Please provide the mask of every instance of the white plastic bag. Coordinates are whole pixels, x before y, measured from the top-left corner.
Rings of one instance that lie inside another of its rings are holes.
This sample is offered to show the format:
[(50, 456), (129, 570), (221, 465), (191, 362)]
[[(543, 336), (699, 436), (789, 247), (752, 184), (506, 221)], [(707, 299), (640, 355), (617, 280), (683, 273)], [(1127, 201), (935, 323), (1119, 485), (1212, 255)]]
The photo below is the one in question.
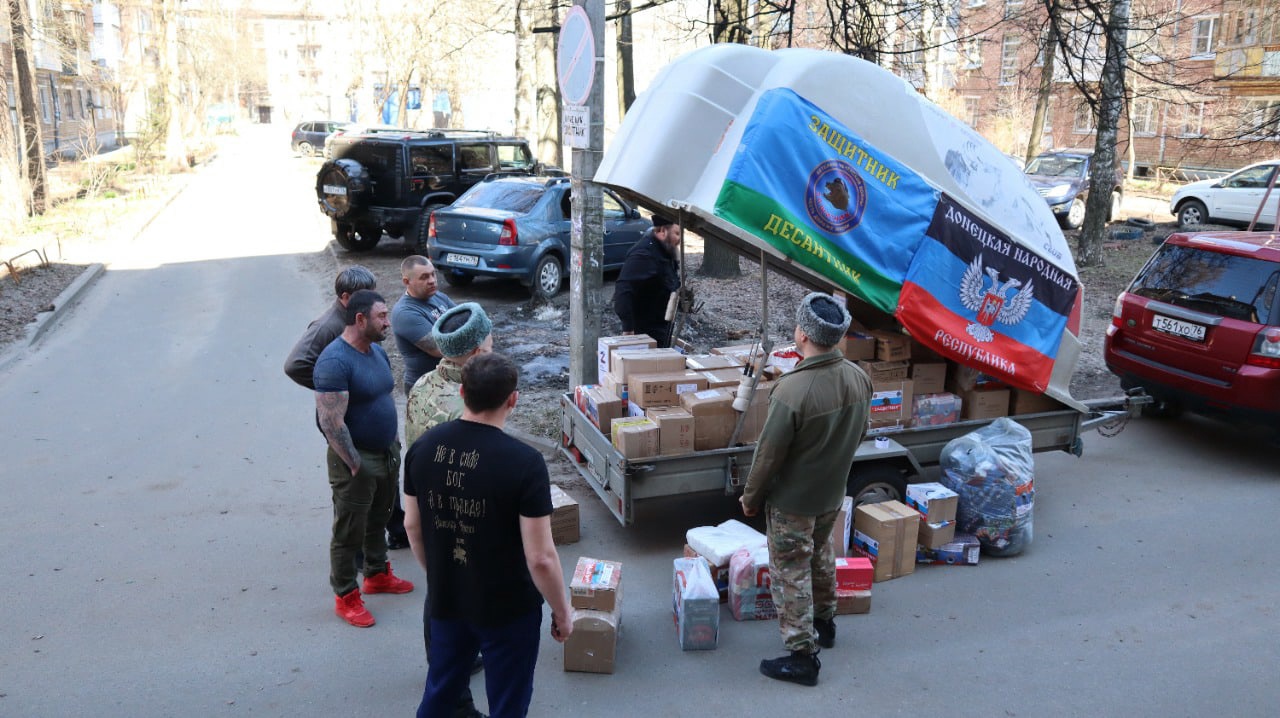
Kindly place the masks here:
[(997, 419), (987, 426), (950, 441), (941, 452), (942, 483), (959, 495), (957, 515), (957, 533), (968, 533), (977, 536), (984, 553), (994, 556), (1017, 555), (1033, 542), (1034, 472), (1031, 434), (1025, 427), (1006, 417)]

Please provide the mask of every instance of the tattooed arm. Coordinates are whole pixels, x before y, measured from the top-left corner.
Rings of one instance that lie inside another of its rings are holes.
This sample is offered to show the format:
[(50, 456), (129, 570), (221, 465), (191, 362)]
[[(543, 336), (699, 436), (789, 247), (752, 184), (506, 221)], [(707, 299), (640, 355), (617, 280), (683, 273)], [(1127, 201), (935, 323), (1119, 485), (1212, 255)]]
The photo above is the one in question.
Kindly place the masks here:
[(345, 414), (348, 406), (349, 396), (348, 392), (316, 392), (317, 413), (320, 426), (330, 446), (349, 468), (353, 476), (359, 471), (361, 461), (360, 456), (354, 444), (349, 430), (345, 423)]
[(430, 333), (413, 342), (416, 347), (431, 356), (438, 358), (443, 357)]

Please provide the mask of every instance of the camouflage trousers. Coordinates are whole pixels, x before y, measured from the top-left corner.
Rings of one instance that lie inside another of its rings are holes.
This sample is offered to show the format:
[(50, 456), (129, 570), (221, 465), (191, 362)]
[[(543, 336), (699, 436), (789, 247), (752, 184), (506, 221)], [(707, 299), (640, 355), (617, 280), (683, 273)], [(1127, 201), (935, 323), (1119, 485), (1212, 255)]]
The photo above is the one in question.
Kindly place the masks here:
[(785, 513), (769, 506), (767, 512), (767, 533), (770, 562), (771, 594), (778, 612), (781, 636), (785, 647), (792, 651), (815, 652), (817, 648), (813, 619), (833, 619), (836, 611), (835, 572), (833, 533), (837, 510), (814, 517)]

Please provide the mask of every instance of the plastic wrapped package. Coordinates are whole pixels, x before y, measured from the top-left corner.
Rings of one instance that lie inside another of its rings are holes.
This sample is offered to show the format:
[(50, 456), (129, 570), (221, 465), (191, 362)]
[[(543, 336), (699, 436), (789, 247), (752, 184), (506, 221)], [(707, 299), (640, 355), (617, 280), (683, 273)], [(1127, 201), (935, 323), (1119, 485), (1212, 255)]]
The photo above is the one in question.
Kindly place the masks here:
[(684, 650), (710, 650), (716, 648), (718, 641), (719, 617), (720, 609), (718, 592), (713, 582), (706, 562), (701, 558), (679, 558), (674, 560), (673, 571), (673, 612), (680, 646)]
[(734, 552), (743, 547), (749, 548), (767, 545), (767, 539), (764, 534), (737, 520), (730, 519), (716, 526), (695, 527), (686, 531), (686, 542), (701, 556), (705, 558), (715, 566), (726, 566)]
[(950, 441), (941, 452), (942, 483), (958, 494), (957, 532), (976, 535), (984, 553), (994, 556), (1016, 556), (1032, 543), (1034, 498), (1032, 437), (1027, 429), (1009, 418), (999, 418), (987, 426)]
[(734, 618), (739, 621), (776, 619), (778, 615), (772, 597), (769, 573), (769, 553), (766, 545), (752, 548), (743, 548), (734, 553), (730, 560), (729, 579), (729, 603)]

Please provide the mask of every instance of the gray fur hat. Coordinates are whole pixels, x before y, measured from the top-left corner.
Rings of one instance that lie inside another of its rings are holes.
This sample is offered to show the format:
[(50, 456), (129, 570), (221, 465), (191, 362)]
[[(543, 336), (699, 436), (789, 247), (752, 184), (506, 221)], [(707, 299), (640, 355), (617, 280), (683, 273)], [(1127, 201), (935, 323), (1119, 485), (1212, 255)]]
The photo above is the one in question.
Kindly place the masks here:
[[(448, 310), (440, 316), (433, 326), (431, 336), (443, 356), (448, 357), (462, 357), (479, 347), (492, 332), (492, 323), (481, 306), (474, 302), (466, 302)], [(464, 323), (452, 331), (445, 333), (441, 328), (451, 319), (460, 315), (468, 315)]]
[(796, 322), (801, 331), (815, 344), (827, 347), (834, 347), (843, 339), (851, 319), (847, 309), (827, 294), (815, 292), (807, 295), (797, 309)]

